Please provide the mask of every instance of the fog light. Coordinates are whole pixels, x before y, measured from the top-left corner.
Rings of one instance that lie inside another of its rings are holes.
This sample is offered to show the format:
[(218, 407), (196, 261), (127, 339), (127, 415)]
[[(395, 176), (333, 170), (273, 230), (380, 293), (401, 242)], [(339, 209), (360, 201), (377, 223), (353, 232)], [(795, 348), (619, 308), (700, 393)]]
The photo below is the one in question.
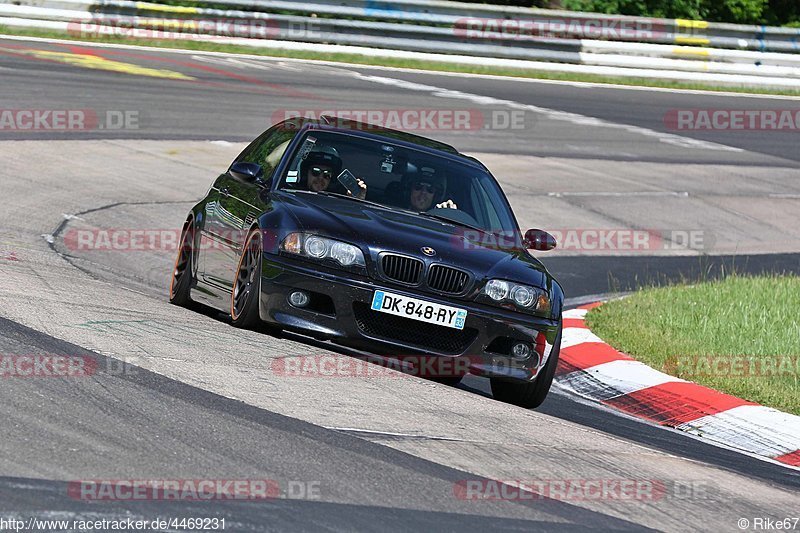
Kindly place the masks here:
[(512, 350), (512, 356), (516, 359), (520, 360), (524, 360), (528, 358), (531, 354), (531, 349), (529, 345), (525, 343), (519, 342), (513, 345)]
[(293, 306), (301, 308), (307, 306), (310, 300), (309, 296), (306, 292), (300, 291), (295, 291), (290, 294), (289, 299), (290, 302)]

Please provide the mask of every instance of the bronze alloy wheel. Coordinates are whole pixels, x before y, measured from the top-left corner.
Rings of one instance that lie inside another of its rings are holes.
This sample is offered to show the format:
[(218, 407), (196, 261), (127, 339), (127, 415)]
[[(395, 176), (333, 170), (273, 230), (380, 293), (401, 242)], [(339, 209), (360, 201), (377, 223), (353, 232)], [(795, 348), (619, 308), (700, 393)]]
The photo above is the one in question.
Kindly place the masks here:
[(191, 301), (190, 292), (196, 271), (197, 263), (195, 236), (196, 235), (194, 222), (191, 218), (184, 225), (181, 235), (180, 243), (171, 277), (169, 297), (170, 302), (177, 305), (184, 306), (188, 305)]
[(252, 327), (260, 321), (258, 309), (261, 277), (261, 258), (262, 254), (261, 231), (253, 230), (248, 236), (236, 272), (231, 299), (231, 317), (233, 325), (239, 327)]

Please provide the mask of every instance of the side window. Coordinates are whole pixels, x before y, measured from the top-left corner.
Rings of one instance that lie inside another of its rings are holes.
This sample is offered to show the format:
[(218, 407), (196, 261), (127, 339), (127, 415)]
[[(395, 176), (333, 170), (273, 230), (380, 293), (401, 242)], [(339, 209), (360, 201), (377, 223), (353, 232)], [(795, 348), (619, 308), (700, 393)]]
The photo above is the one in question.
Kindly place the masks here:
[(271, 176), (289, 144), (297, 132), (292, 126), (285, 123), (281, 123), (269, 129), (248, 146), (237, 158), (235, 162), (243, 162), (256, 163), (262, 166), (264, 173), (264, 179), (268, 180)]

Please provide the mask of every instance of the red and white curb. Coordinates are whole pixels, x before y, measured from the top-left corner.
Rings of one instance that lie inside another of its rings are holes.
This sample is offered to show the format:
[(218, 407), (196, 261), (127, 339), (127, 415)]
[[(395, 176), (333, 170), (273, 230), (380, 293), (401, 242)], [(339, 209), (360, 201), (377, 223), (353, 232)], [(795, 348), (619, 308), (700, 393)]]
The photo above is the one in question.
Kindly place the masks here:
[(660, 372), (614, 349), (591, 332), (584, 323), (588, 310), (601, 304), (595, 303), (563, 312), (564, 320), (559, 364), (555, 379), (560, 386), (580, 396), (619, 410), (635, 417), (683, 431), (721, 445), (771, 459), (789, 466), (800, 467), (800, 417), (763, 406)]

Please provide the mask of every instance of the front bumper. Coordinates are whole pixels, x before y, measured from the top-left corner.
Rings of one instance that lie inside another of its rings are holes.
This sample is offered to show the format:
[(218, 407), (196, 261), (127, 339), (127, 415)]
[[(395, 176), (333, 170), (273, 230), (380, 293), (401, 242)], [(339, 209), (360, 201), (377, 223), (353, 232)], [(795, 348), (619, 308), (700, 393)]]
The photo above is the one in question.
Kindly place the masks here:
[[(260, 315), (263, 320), (287, 329), (349, 345), (388, 357), (423, 357), (457, 359), (459, 364), (449, 364), (446, 368), (467, 369), (473, 374), (517, 380), (532, 381), (548, 361), (558, 331), (558, 322), (493, 308), (470, 301), (415, 291), (387, 282), (373, 280), (366, 276), (330, 268), (309, 261), (265, 253), (263, 257), (260, 303)], [(407, 318), (401, 318), (369, 310), (375, 289), (379, 289), (468, 310), (464, 330), (435, 326)], [(332, 301), (322, 312), (296, 307), (289, 303), (289, 294), (297, 290), (302, 290)], [(496, 339), (511, 339), (528, 342), (537, 353), (526, 361), (519, 361), (495, 349), (504, 343)]]

